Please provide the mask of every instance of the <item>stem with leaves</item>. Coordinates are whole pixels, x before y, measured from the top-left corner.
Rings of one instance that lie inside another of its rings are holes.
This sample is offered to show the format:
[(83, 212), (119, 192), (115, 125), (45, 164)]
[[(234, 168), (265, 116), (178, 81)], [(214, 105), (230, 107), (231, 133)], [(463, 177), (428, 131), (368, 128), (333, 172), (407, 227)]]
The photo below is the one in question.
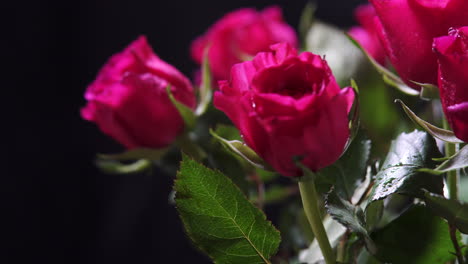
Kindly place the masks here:
[(335, 256), (326, 233), (322, 220), (320, 211), (318, 205), (318, 196), (315, 185), (314, 180), (306, 177), (298, 182), (299, 187), (304, 210), (313, 232), (318, 242), (320, 248), (324, 257), (326, 263), (329, 264), (335, 263)]

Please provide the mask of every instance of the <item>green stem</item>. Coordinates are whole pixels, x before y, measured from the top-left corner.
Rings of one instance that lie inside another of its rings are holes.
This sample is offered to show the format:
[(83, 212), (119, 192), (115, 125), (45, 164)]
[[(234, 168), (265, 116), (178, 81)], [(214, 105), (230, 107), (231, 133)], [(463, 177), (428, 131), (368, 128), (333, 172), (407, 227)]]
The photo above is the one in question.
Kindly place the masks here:
[(346, 231), (346, 232), (340, 240), (337, 250), (337, 257), (336, 257), (338, 262), (343, 263), (345, 262), (346, 248), (346, 244), (349, 238), (349, 230)]
[(461, 251), (460, 245), (458, 243), (458, 239), (456, 235), (457, 230), (456, 226), (451, 223), (449, 223), (449, 227), (450, 237), (454, 246), (456, 256), (459, 264), (463, 264), (465, 263), (464, 260), (463, 255)]
[[(448, 172), (447, 173), (447, 184), (449, 196), (449, 199), (458, 199), (459, 179), (459, 177), (458, 170), (453, 170)], [(445, 143), (445, 155), (446, 157), (450, 157), (454, 155), (455, 154), (457, 149), (457, 145), (452, 143), (446, 142)], [(443, 125), (445, 129), (449, 129), (449, 126), (446, 119), (445, 120), (444, 118)]]
[[(449, 199), (456, 200), (458, 199), (459, 179), (459, 175), (458, 170), (454, 170), (447, 172), (447, 181), (448, 193)], [(456, 252), (457, 259), (460, 264), (463, 264), (464, 262), (460, 247), (458, 243), (458, 240), (456, 236), (456, 228), (454, 224), (449, 222), (449, 230), (452, 243)], [(455, 154), (457, 150), (457, 144), (450, 143), (445, 141), (445, 156), (449, 158)], [(444, 117), (443, 121), (443, 125), (444, 129), (451, 129), (446, 119)]]
[(331, 264), (335, 263), (335, 256), (329, 241), (321, 218), (319, 209), (318, 204), (318, 195), (316, 189), (315, 184), (313, 179), (304, 179), (298, 183), (299, 187), (304, 210), (318, 243), (324, 257), (326, 263)]

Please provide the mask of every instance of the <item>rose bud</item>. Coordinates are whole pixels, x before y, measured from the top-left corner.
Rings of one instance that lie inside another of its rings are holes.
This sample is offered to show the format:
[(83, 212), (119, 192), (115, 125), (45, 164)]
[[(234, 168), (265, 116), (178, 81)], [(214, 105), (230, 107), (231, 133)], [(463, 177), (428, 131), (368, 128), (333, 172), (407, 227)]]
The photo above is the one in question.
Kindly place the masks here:
[(170, 145), (184, 129), (183, 120), (169, 98), (166, 90), (169, 85), (176, 100), (191, 108), (195, 108), (195, 97), (193, 89), (188, 79), (176, 69), (162, 60), (153, 52), (146, 39), (143, 35), (133, 42), (122, 52), (112, 56), (96, 77), (95, 81), (88, 87), (85, 93), (85, 99), (89, 102), (81, 111), (82, 118), (96, 123), (103, 132), (130, 149), (138, 147), (161, 148)]
[(351, 28), (348, 32), (348, 34), (358, 41), (361, 46), (378, 62), (381, 64), (385, 64), (385, 51), (382, 46), (378, 37), (377, 30), (374, 21), (376, 14), (375, 10), (372, 5), (368, 4), (364, 4), (357, 7), (354, 12), (355, 18), (359, 22), (360, 26), (355, 26)]
[(265, 9), (259, 12), (254, 9), (246, 8), (237, 10), (227, 14), (217, 22), (203, 35), (197, 38), (191, 45), (191, 54), (196, 63), (201, 64), (205, 48), (209, 47), (208, 59), (215, 79), (220, 80), (229, 78), (230, 71), (232, 66), (247, 59), (251, 59), (257, 52), (269, 50), (270, 45), (280, 42), (287, 42), (296, 47), (298, 42), (295, 30), (283, 21), (281, 9), (275, 6)]
[(348, 87), (341, 90), (331, 72), (325, 60), (317, 55), (307, 52), (298, 55), (296, 50), (286, 43), (282, 43), (271, 46), (271, 51), (258, 53), (253, 60), (237, 64), (232, 67), (230, 81), (219, 81), (220, 90), (215, 93), (214, 105), (228, 116), (240, 131), (246, 144), (275, 169), (286, 176), (301, 176), (301, 170), (297, 168), (293, 158), (299, 158), (302, 163), (313, 171), (317, 171), (333, 163), (340, 157), (349, 138), (348, 114), (354, 101), (354, 93), (352, 88)]
[(456, 136), (463, 141), (468, 142), (468, 26), (455, 29), (451, 29), (448, 36), (439, 37), (434, 39), (434, 50), (437, 57), (438, 67), (438, 82), (441, 100), (445, 115)]
[(445, 35), (449, 28), (468, 25), (468, 1), (464, 0), (443, 0), (433, 1), (411, 0), (370, 0), (376, 10), (378, 18), (375, 21), (381, 41), (391, 62), (402, 79), (410, 86), (419, 89), (419, 86), (409, 81), (415, 81), (421, 83), (426, 83), (437, 84), (437, 63), (435, 54), (432, 51), (432, 44), (433, 38)]

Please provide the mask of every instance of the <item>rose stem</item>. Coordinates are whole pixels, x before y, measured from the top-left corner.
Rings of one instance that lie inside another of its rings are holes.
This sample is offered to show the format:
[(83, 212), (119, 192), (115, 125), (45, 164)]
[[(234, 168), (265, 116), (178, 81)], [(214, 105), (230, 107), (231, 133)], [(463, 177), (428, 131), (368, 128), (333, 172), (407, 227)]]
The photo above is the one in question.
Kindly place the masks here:
[[(449, 199), (458, 199), (458, 191), (459, 179), (458, 170), (453, 170), (448, 172), (447, 173), (447, 185), (448, 189)], [(448, 158), (452, 156), (456, 153), (457, 145), (451, 143), (445, 142), (445, 156)], [(446, 119), (444, 117), (443, 125), (445, 129), (449, 129), (449, 126)]]
[(324, 257), (326, 263), (329, 264), (335, 263), (335, 257), (329, 241), (321, 218), (320, 213), (318, 206), (318, 196), (315, 185), (314, 180), (305, 178), (298, 183), (302, 201), (304, 210), (313, 232), (318, 242), (320, 248)]
[[(449, 199), (456, 200), (458, 199), (459, 177), (459, 170), (453, 170), (448, 172), (447, 173), (447, 185), (448, 187)], [(454, 224), (449, 222), (449, 230), (451, 239), (455, 249), (457, 258), (459, 263), (464, 263), (463, 257), (461, 251), (457, 238), (456, 233), (457, 228)], [(452, 156), (456, 153), (458, 145), (447, 142), (445, 142), (445, 156), (448, 158)], [(444, 117), (443, 122), (443, 127), (446, 129), (450, 129), (447, 121)]]

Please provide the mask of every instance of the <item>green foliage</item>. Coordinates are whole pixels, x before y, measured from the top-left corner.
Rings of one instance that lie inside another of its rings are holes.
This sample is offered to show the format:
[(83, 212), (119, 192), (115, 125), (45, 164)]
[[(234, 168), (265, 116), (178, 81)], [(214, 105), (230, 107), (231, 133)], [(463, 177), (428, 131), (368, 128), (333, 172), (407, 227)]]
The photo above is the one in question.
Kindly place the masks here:
[(455, 257), (451, 252), (455, 252), (450, 238), (448, 224), (440, 218), (433, 215), (429, 210), (422, 206), (414, 206), (406, 212), (400, 217), (384, 228), (372, 234), (372, 237), (377, 246), (377, 252), (376, 257), (381, 261), (386, 263), (401, 264), (405, 264), (409, 263), (414, 264), (443, 263), (455, 259)]
[(327, 196), (325, 202), (325, 206), (327, 210), (331, 217), (353, 232), (356, 232), (359, 236), (363, 237), (366, 242), (368, 249), (372, 252), (376, 251), (372, 241), (366, 228), (365, 215), (360, 206), (355, 206), (349, 202), (341, 198), (332, 190)]
[(402, 94), (393, 89), (389, 89), (382, 79), (380, 75), (373, 69), (371, 65), (367, 65), (366, 70), (357, 77), (359, 81), (361, 90), (362, 91), (359, 95), (360, 99), (360, 121), (372, 141), (372, 152), (379, 157), (385, 157), (385, 155), (388, 150), (390, 141), (400, 132), (402, 132), (402, 126), (406, 125), (406, 123), (402, 123), (403, 119), (398, 111), (399, 110), (393, 103), (394, 97)]
[(454, 224), (462, 233), (468, 234), (468, 203), (467, 203), (452, 199), (447, 199), (439, 195), (426, 192), (424, 197), (427, 205), (434, 213), (445, 219), (450, 223)]
[(419, 171), (427, 172), (433, 174), (438, 175), (451, 171), (461, 169), (468, 167), (468, 145), (467, 145), (462, 148), (462, 149), (446, 160), (436, 168), (434, 169), (428, 169), (424, 168)]
[(365, 214), (366, 230), (372, 231), (374, 228), (378, 227), (379, 224), (384, 212), (384, 204), (383, 200), (373, 202), (366, 207)]
[(431, 158), (440, 157), (435, 141), (429, 134), (419, 131), (414, 131), (410, 133), (403, 133), (398, 136), (396, 140), (392, 141), (392, 145), (380, 171), (376, 175), (375, 183), (369, 198), (369, 202), (383, 199), (388, 196), (395, 193), (405, 194), (418, 197), (422, 196), (422, 188), (435, 193), (442, 193), (443, 183), (442, 177), (420, 172), (419, 169), (434, 166), (434, 162)]
[(463, 141), (459, 140), (454, 134), (453, 132), (448, 130), (442, 129), (431, 124), (431, 123), (427, 122), (420, 118), (408, 107), (404, 104), (401, 100), (397, 99), (396, 102), (400, 103), (400, 104), (407, 115), (414, 123), (420, 126), (427, 132), (433, 136), (437, 138), (446, 142), (459, 143), (463, 143)]
[(371, 148), (371, 143), (362, 131), (356, 136), (356, 137), (347, 150), (339, 160), (333, 164), (321, 170), (319, 173), (321, 177), (334, 179), (334, 188), (339, 196), (349, 201), (353, 195), (355, 190), (362, 182), (365, 176)]
[(259, 209), (252, 205), (231, 180), (218, 171), (214, 171), (201, 165), (184, 155), (175, 185), (176, 195), (175, 201), (187, 233), (198, 247), (201, 250), (211, 257), (215, 263), (270, 263), (269, 259), (276, 252), (280, 242), (280, 235)]

